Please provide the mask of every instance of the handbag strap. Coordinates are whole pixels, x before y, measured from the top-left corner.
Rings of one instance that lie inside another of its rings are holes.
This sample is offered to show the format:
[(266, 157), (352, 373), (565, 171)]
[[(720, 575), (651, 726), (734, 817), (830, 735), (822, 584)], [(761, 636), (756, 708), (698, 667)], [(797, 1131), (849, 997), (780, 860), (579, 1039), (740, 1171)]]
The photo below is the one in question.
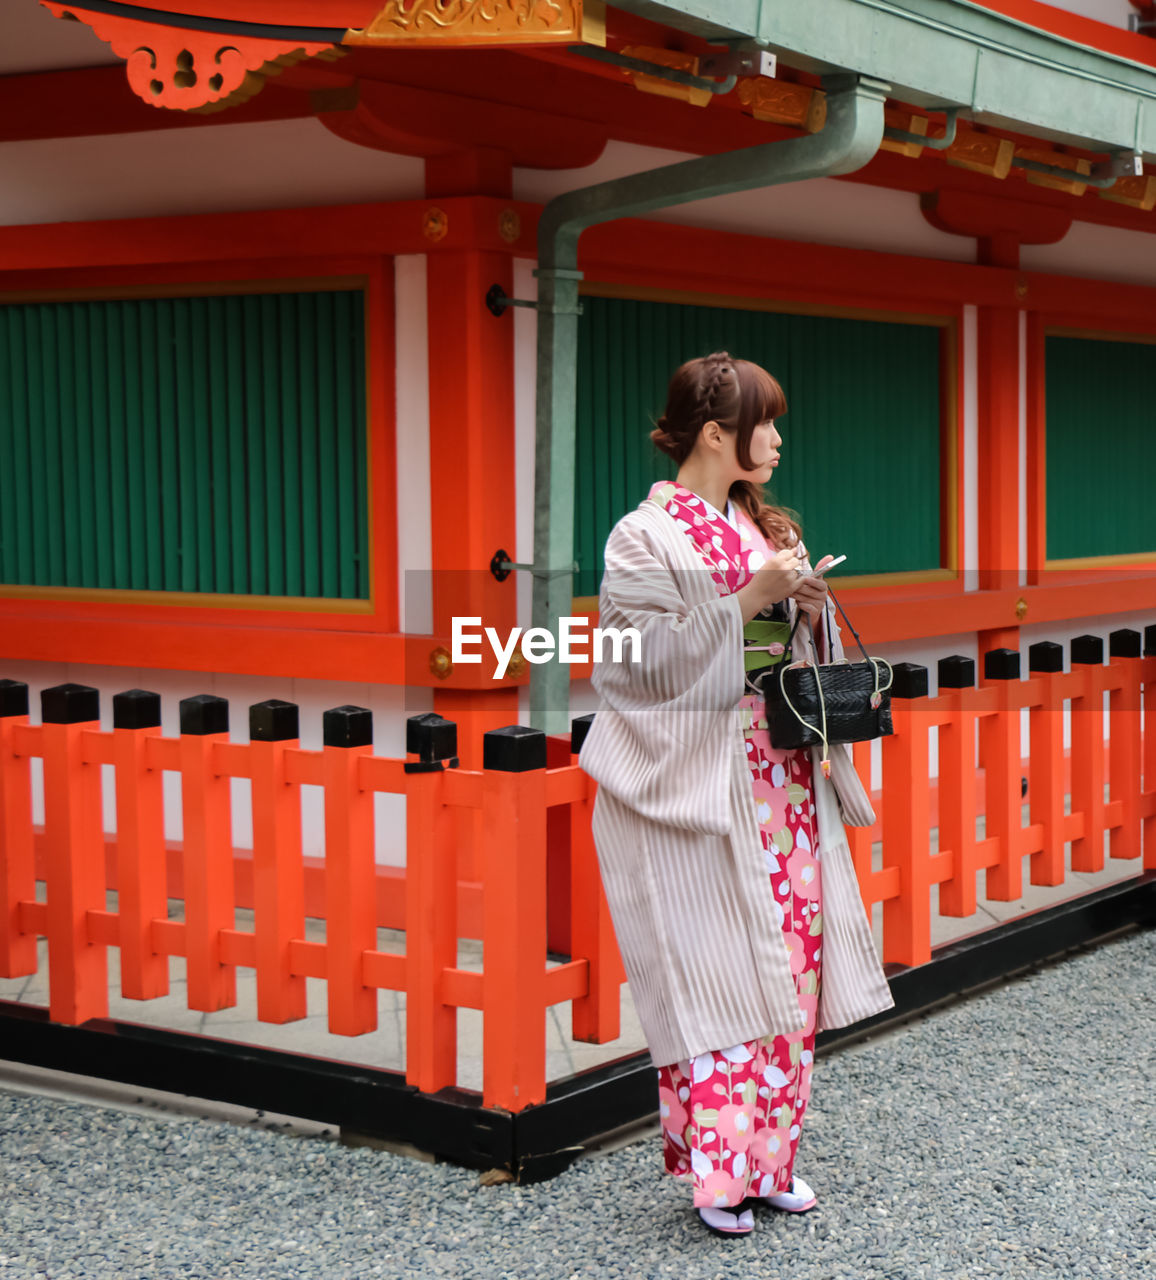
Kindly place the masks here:
[(871, 660), (865, 649), (859, 636), (850, 622), (843, 607), (828, 584), (828, 594), (835, 604), (844, 621), (854, 637), (857, 644), (865, 660), (870, 661)]
[[(791, 702), (783, 677), (787, 666), (795, 633), (806, 611), (796, 606), (796, 617), (788, 638), (786, 650), (778, 670), (779, 687), (785, 703), (800, 724), (818, 734), (822, 743), (821, 767), (824, 777), (830, 778), (829, 744), (827, 733), (826, 709), (819, 664), (817, 660), (818, 649), (810, 614), (806, 614), (811, 635), (812, 650), (816, 657), (815, 661), (807, 664), (814, 672), (820, 715), (820, 725), (811, 725)], [(884, 660), (871, 658), (837, 598), (828, 586), (828, 593), (849, 628), (864, 659), (872, 668), (874, 676), (874, 690), (870, 698), (871, 708), (877, 708), (882, 695), (890, 689), (893, 677), (891, 665)], [(880, 688), (879, 676), (879, 662), (888, 668), (888, 682)]]
[[(834, 603), (847, 626), (853, 636), (860, 651), (867, 662), (872, 661), (863, 644), (859, 635), (850, 622), (843, 607), (828, 584), (828, 594)], [(786, 649), (790, 651), (794, 636), (799, 624), (806, 612), (796, 605), (796, 617), (788, 638)], [(812, 646), (817, 652), (813, 627), (808, 614), (808, 625), (811, 631)]]
[[(876, 709), (881, 695), (889, 691), (893, 682), (893, 670), (890, 663), (881, 658), (873, 658), (868, 655), (858, 634), (849, 620), (841, 604), (828, 585), (828, 593), (835, 603), (838, 610), (854, 637), (859, 649), (865, 660), (871, 664), (874, 674), (874, 688), (871, 705)], [(879, 663), (887, 667), (888, 673), (888, 679), (886, 685), (881, 686), (879, 680)], [(814, 636), (812, 627), (812, 640), (814, 643)]]
[(779, 681), (779, 687), (785, 703), (800, 724), (818, 734), (822, 742), (821, 768), (824, 777), (830, 777), (829, 748), (825, 702), (821, 679), (817, 665), (809, 664), (814, 672), (817, 695), (820, 711), (820, 725), (812, 726), (791, 702), (781, 671)]

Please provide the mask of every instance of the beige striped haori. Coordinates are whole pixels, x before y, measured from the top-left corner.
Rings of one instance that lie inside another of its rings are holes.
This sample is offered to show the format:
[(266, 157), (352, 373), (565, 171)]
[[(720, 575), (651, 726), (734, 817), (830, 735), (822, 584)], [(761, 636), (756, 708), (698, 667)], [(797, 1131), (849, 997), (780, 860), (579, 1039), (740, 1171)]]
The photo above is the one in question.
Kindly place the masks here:
[[(695, 547), (661, 506), (647, 500), (617, 523), (607, 543), (599, 626), (638, 629), (642, 661), (597, 663), (592, 679), (601, 702), (579, 760), (599, 785), (593, 824), (602, 876), (631, 992), (655, 1064), (671, 1063), (768, 1035), (781, 1035), (804, 1025), (763, 855), (738, 708), (744, 689), (741, 604), (734, 595), (721, 596)], [(844, 1026), (893, 1006), (863, 906), (833, 783), (823, 776), (817, 750), (812, 753), (823, 897), (823, 949), (818, 1029)], [(833, 660), (843, 657), (837, 629), (827, 613)], [(812, 656), (800, 629), (793, 646), (796, 658)]]

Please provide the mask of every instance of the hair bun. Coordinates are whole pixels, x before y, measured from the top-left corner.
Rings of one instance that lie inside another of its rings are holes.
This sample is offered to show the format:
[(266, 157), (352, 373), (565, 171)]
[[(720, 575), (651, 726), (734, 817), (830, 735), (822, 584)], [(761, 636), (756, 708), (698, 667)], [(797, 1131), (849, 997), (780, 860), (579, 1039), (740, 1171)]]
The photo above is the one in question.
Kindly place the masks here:
[(659, 418), (655, 427), (650, 433), (649, 438), (654, 445), (661, 451), (672, 457), (676, 457), (678, 443), (668, 430), (668, 419), (664, 416)]

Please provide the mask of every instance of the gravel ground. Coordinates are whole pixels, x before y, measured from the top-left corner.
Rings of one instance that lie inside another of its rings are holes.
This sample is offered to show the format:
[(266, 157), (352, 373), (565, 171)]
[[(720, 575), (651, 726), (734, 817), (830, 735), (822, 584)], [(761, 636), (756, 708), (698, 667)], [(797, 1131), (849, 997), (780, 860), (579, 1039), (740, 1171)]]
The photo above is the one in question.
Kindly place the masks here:
[(660, 1176), (660, 1143), (654, 1137), (579, 1164), (546, 1184), (480, 1186), (477, 1173), (266, 1129), (140, 1114), (0, 1090), (0, 1149), (5, 1174), (0, 1207), (0, 1279), (85, 1280), (416, 1277), (575, 1280), (742, 1277), (824, 1280), (973, 1280), (980, 1277), (1156, 1278), (1156, 1091), (1153, 1087), (1156, 929), (1125, 936), (924, 1018), (894, 1032), (821, 1059), (797, 1165), (819, 1194), (819, 1208), (800, 1217), (764, 1212), (752, 1237), (727, 1242), (706, 1234), (690, 1211), (688, 1189)]

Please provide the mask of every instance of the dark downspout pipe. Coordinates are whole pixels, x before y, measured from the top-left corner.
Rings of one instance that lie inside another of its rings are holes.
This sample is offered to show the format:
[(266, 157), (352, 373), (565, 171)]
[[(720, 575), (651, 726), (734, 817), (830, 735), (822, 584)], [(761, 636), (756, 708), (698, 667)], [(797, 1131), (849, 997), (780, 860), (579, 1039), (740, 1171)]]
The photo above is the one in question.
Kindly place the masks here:
[[(558, 618), (571, 612), (572, 590), (578, 293), (577, 246), (582, 230), (600, 222), (647, 213), (689, 201), (858, 170), (873, 157), (883, 136), (886, 84), (857, 75), (841, 75), (824, 81), (829, 96), (826, 125), (820, 133), (679, 163), (563, 194), (546, 205), (539, 224), (538, 372), (537, 377), (534, 552), (532, 624), (556, 635)], [(531, 666), (531, 725), (552, 734), (569, 731), (569, 667), (557, 661)]]

